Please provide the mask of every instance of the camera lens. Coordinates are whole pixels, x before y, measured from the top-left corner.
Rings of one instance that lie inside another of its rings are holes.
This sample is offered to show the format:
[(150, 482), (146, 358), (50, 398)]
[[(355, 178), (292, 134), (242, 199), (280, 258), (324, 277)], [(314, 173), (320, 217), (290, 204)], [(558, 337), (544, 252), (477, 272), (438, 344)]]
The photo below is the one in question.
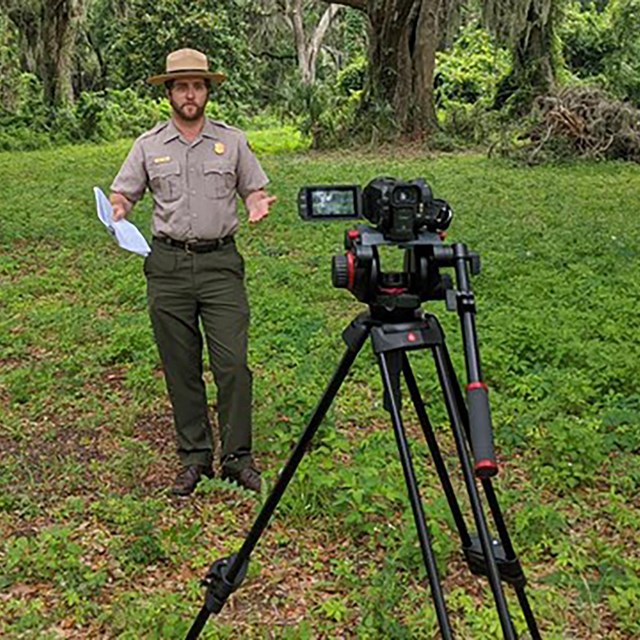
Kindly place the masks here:
[(393, 205), (404, 206), (418, 204), (420, 195), (419, 191), (414, 185), (402, 185), (394, 188), (391, 195), (391, 200)]
[(438, 208), (434, 216), (433, 222), (435, 227), (439, 230), (444, 230), (448, 228), (451, 222), (453, 213), (451, 209), (448, 204), (444, 203), (440, 203)]

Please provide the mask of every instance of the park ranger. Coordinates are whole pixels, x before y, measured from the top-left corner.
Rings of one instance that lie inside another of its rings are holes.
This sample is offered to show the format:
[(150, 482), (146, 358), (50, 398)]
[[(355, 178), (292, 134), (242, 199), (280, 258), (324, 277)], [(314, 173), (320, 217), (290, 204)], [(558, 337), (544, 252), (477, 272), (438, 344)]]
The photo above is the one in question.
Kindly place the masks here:
[(222, 477), (253, 491), (260, 491), (260, 475), (251, 456), (252, 433), (251, 418), (252, 376), (247, 364), (247, 343), (249, 311), (244, 284), (244, 262), (233, 240), (239, 224), (236, 208), (237, 195), (243, 199), (250, 223), (256, 223), (266, 217), (275, 198), (264, 191), (268, 180), (242, 131), (204, 117), (211, 83), (220, 84), (226, 76), (209, 71), (206, 55), (193, 49), (181, 49), (166, 56), (166, 73), (148, 78), (150, 84), (163, 85), (172, 108), (172, 118), (138, 137), (110, 189), (114, 220), (124, 218), (148, 187), (153, 197), (152, 249), (144, 264), (150, 318), (163, 366), (174, 417), (181, 468), (171, 491), (177, 495), (190, 495), (202, 476), (213, 477), (213, 444), (202, 372), (202, 325), (217, 391), (217, 410), (220, 429)]

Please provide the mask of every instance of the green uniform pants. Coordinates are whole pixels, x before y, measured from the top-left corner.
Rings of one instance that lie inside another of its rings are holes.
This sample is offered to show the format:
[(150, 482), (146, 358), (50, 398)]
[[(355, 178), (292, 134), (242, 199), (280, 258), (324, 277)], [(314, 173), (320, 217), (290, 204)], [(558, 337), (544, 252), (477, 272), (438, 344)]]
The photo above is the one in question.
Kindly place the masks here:
[(202, 352), (203, 340), (200, 322), (204, 331), (211, 367), (218, 392), (217, 410), (221, 436), (221, 460), (224, 470), (231, 472), (238, 471), (251, 463), (251, 416), (252, 390), (251, 373), (247, 365), (247, 342), (249, 322), (249, 310), (244, 283), (244, 261), (233, 242), (206, 253), (190, 253), (154, 240), (151, 254), (146, 259), (144, 269), (147, 280), (148, 306), (155, 337), (164, 369), (167, 387), (174, 413), (178, 454), (183, 465), (211, 465), (213, 445), (203, 376)]

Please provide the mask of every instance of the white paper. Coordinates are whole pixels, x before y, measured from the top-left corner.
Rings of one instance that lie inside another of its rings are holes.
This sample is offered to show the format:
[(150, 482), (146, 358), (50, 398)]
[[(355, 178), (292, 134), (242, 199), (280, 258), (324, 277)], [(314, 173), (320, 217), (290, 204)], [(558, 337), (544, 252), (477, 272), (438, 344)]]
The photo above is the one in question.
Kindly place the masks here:
[(110, 202), (100, 188), (94, 186), (94, 193), (96, 201), (97, 213), (98, 217), (121, 248), (146, 257), (151, 251), (149, 245), (144, 237), (135, 225), (124, 219), (115, 222), (112, 217), (113, 210)]

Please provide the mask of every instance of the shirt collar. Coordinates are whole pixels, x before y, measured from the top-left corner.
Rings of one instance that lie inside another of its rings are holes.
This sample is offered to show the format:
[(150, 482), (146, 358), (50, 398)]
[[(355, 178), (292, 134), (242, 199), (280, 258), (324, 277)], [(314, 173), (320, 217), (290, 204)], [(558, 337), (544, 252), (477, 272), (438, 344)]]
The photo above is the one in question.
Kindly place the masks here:
[(169, 120), (168, 126), (166, 127), (164, 136), (163, 141), (165, 144), (175, 139), (176, 138), (180, 137), (180, 133), (174, 124), (173, 120)]
[(209, 118), (205, 118), (205, 123), (202, 130), (201, 135), (208, 138), (217, 139), (215, 127), (211, 120)]
[[(177, 138), (181, 138), (181, 134), (175, 125), (174, 121), (171, 119), (166, 127), (163, 141), (165, 144), (170, 142)], [(205, 137), (215, 139), (217, 139), (214, 125), (207, 117), (205, 119), (204, 125), (199, 137)]]

